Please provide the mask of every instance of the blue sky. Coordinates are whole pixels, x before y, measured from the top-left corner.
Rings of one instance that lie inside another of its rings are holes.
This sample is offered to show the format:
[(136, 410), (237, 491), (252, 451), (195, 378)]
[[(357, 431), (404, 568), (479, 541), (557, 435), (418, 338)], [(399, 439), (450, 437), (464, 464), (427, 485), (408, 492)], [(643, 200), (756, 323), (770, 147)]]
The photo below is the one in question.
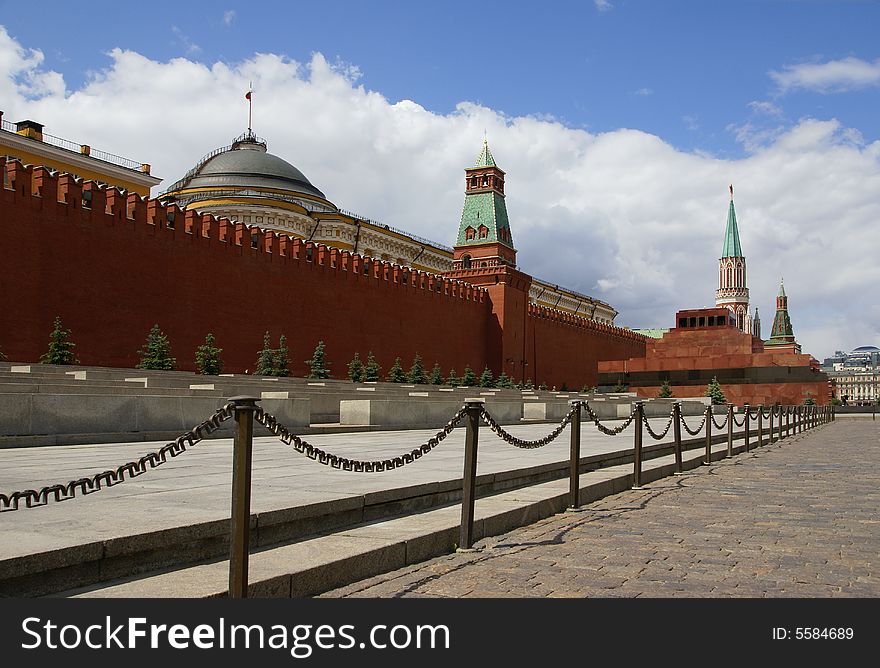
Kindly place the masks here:
[(47, 132), (151, 164), (166, 188), (208, 151), (228, 143), (246, 127), (245, 90), (254, 81), (254, 128), (269, 141), (269, 150), (299, 167), (337, 206), (444, 243), (453, 244), (463, 197), (462, 170), (477, 157), (485, 130), (499, 165), (507, 172), (507, 201), (520, 267), (535, 276), (606, 300), (619, 310), (618, 324), (636, 327), (670, 327), (676, 309), (712, 306), (727, 210), (728, 184), (733, 183), (753, 305), (760, 307), (767, 337), (779, 281), (784, 275), (796, 336), (818, 358), (866, 344), (880, 345), (880, 272), (878, 223), (880, 212), (880, 1), (760, 0), (749, 1), (617, 0), (536, 3), (270, 2), (187, 2), (117, 3), (94, 0), (87, 5), (52, 2), (28, 12), (18, 3), (0, 2), (0, 105), (6, 121), (29, 118), (45, 124)]
[(21, 11), (18, 3), (3, 2), (3, 21), (11, 35), (23, 43), (43, 48), (46, 66), (62, 73), (73, 88), (108, 64), (107, 52), (120, 45), (156, 60), (184, 57), (207, 62), (238, 62), (258, 51), (282, 53), (302, 63), (315, 51), (357, 67), (363, 75), (359, 82), (393, 100), (412, 99), (433, 112), (447, 113), (465, 99), (511, 115), (545, 115), (597, 133), (627, 126), (658, 135), (677, 147), (725, 156), (740, 156), (746, 149), (735, 131), (749, 122), (757, 130), (780, 128), (805, 116), (834, 117), (871, 140), (878, 138), (880, 87), (831, 94), (801, 89), (782, 91), (769, 74), (792, 66), (847, 58), (876, 59), (880, 21), (880, 3), (867, 0), (757, 0), (734, 2), (686, 0), (583, 0), (579, 2), (551, 2), (537, 8), (533, 2), (503, 2), (477, 10), (474, 2), (272, 2), (154, 2), (123, 7), (119, 2), (90, 1), (87, 11), (73, 3), (51, 3), (43, 15)]

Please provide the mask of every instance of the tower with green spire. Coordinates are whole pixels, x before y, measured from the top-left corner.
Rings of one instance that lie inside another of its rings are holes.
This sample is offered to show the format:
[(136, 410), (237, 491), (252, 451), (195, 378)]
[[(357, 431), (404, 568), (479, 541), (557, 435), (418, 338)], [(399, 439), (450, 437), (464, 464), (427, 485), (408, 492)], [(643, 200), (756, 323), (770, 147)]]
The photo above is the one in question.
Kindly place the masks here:
[(779, 291), (776, 300), (776, 313), (773, 324), (771, 334), (771, 338), (764, 342), (765, 349), (778, 350), (785, 348), (789, 348), (796, 353), (800, 353), (800, 348), (795, 339), (791, 322), (788, 311), (787, 297), (784, 287), (784, 281), (781, 281)]
[(505, 200), (504, 187), (504, 172), (496, 164), (487, 142), (484, 138), (483, 146), (474, 166), (465, 170), (466, 185), (465, 198), (454, 251), (454, 269), (459, 270), (504, 265), (515, 267), (516, 257)]
[(738, 329), (755, 335), (753, 324), (749, 311), (749, 291), (747, 286), (746, 263), (742, 250), (737, 223), (733, 197), (733, 186), (729, 185), (730, 197), (725, 235), (721, 258), (719, 260), (719, 287), (716, 291), (716, 306), (729, 308), (735, 316)]

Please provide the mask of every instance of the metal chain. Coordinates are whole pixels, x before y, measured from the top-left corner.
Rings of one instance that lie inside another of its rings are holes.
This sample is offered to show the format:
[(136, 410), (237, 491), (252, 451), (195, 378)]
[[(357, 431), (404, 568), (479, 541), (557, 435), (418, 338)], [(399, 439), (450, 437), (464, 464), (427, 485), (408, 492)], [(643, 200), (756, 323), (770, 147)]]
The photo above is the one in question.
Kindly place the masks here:
[(733, 418), (734, 424), (737, 427), (744, 427), (746, 418), (745, 414), (742, 415), (742, 420), (738, 421), (735, 414), (734, 414)]
[(757, 419), (759, 415), (760, 413), (761, 415), (761, 409), (759, 408), (755, 408), (753, 413), (751, 409), (749, 411), (749, 415), (750, 419)]
[(666, 425), (661, 434), (655, 433), (651, 427), (649, 421), (647, 417), (643, 415), (644, 424), (648, 433), (652, 438), (656, 440), (660, 440), (665, 437), (668, 433), (673, 423), (674, 412), (672, 412)]
[(773, 415), (773, 411), (772, 407), (765, 413), (764, 413), (763, 409), (758, 408), (760, 409), (762, 413), (763, 417), (768, 419)]
[(715, 420), (715, 416), (712, 412), (711, 416), (714, 427), (720, 430), (726, 427), (727, 423), (727, 414), (725, 414), (725, 420), (724, 422), (720, 424)]
[(487, 424), (494, 433), (506, 442), (516, 447), (523, 449), (536, 449), (547, 445), (558, 437), (572, 419), (577, 406), (573, 406), (569, 412), (559, 425), (549, 434), (543, 438), (532, 441), (520, 439), (512, 435), (501, 427), (494, 419), (485, 408), (481, 408), (481, 417), (486, 420)]
[(695, 436), (699, 435), (705, 425), (707, 417), (705, 413), (703, 416), (703, 420), (700, 425), (696, 430), (692, 431), (688, 426), (684, 419), (684, 415), (680, 415), (680, 419), (681, 423), (688, 434)]
[(370, 473), (394, 470), (414, 462), (430, 452), (451, 433), (467, 412), (463, 405), (444, 427), (425, 443), (414, 449), (399, 456), (382, 460), (355, 460), (338, 456), (311, 445), (296, 435), (291, 433), (270, 414), (258, 407), (254, 414), (254, 419), (264, 426), (286, 444), (292, 446), (296, 451), (321, 464), (346, 471)]
[(625, 430), (634, 420), (637, 410), (635, 404), (633, 407), (630, 415), (624, 423), (613, 429), (606, 427), (600, 423), (598, 417), (593, 412), (588, 403), (585, 401), (581, 404), (586, 410), (589, 418), (591, 419), (599, 430), (607, 435), (616, 436)]
[(75, 498), (78, 492), (82, 495), (87, 495), (115, 485), (140, 475), (165, 463), (170, 458), (176, 457), (201, 441), (208, 435), (219, 429), (221, 424), (234, 416), (234, 404), (227, 403), (204, 422), (184, 433), (158, 450), (147, 454), (134, 461), (121, 465), (115, 469), (102, 472), (92, 476), (71, 481), (66, 484), (57, 484), (43, 487), (39, 490), (30, 489), (6, 494), (0, 493), (0, 512), (19, 510), (23, 500), (26, 508), (46, 506), (50, 499), (59, 502)]

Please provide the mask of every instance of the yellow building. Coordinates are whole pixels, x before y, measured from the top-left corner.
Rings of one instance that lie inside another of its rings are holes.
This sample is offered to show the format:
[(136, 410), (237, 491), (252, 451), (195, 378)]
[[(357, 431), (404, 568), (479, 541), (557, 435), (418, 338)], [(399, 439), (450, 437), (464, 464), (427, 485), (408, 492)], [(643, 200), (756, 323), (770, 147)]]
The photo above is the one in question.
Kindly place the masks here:
[[(298, 169), (287, 161), (267, 151), (267, 143), (249, 130), (234, 140), (231, 145), (216, 149), (208, 154), (181, 178), (159, 196), (162, 200), (247, 224), (404, 266), (441, 275), (453, 269), (453, 248), (380, 223), (339, 208)], [(529, 296), (532, 303), (570, 313), (604, 324), (612, 324), (618, 312), (606, 302), (533, 278)]]
[(0, 111), (0, 156), (16, 159), (25, 164), (42, 165), (57, 171), (67, 172), (77, 177), (124, 189), (145, 196), (149, 196), (151, 187), (157, 185), (162, 180), (151, 175), (149, 165), (94, 149), (85, 144), (80, 144), (44, 133), (43, 125), (30, 120), (25, 120), (14, 123), (3, 120)]

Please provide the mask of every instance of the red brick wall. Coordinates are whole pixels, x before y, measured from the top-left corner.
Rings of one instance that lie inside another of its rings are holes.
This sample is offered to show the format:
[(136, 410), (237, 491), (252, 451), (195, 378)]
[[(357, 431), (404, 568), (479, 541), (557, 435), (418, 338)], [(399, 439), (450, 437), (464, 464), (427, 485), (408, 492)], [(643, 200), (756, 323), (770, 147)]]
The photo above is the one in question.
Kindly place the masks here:
[[(502, 370), (550, 386), (595, 384), (597, 360), (645, 355), (643, 336), (527, 305), (528, 276), (510, 268), (511, 281), (483, 289), (462, 281), (373, 261), (365, 274), (363, 257), (162, 204), (76, 180), (65, 174), (55, 177), (43, 169), (1, 164), (6, 177), (0, 196), (0, 262), (3, 268), (0, 295), (0, 349), (13, 361), (37, 361), (45, 351), (56, 314), (71, 332), (81, 364), (133, 367), (150, 327), (156, 322), (168, 336), (180, 370), (194, 369), (194, 352), (209, 331), (215, 335), (227, 372), (253, 371), (266, 329), (275, 347), (281, 334), (287, 336), (293, 375), (304, 375), (316, 343), (323, 339), (334, 377), (345, 377), (347, 364), (357, 350), (363, 360), (371, 349), (386, 373), (397, 355), (407, 369), (418, 352), (428, 368), (438, 361), (445, 375), (452, 366), (461, 375), (466, 364), (479, 373), (487, 363), (496, 375)], [(83, 190), (91, 194), (91, 208), (82, 208)], [(251, 248), (251, 234), (257, 234), (257, 248)]]
[[(15, 191), (5, 188), (0, 195), (0, 259), (3, 269), (0, 296), (0, 348), (11, 361), (35, 361), (45, 352), (54, 317), (59, 314), (76, 344), (75, 352), (82, 364), (133, 367), (150, 327), (156, 322), (168, 335), (180, 369), (194, 369), (194, 349), (213, 331), (228, 373), (252, 370), (267, 329), (275, 346), (281, 333), (287, 335), (294, 375), (304, 375), (316, 343), (324, 339), (333, 376), (346, 377), (346, 364), (357, 350), (364, 360), (371, 349), (386, 372), (398, 354), (407, 368), (418, 351), (428, 367), (439, 361), (445, 373), (453, 365), (460, 375), (466, 363), (479, 370), (485, 365), (489, 301), (485, 292), (466, 284), (414, 271), (408, 273), (408, 284), (403, 284), (403, 269), (375, 262), (368, 277), (363, 274), (362, 257), (266, 233), (258, 250), (251, 248), (246, 227), (191, 212), (177, 213), (174, 230), (167, 228), (163, 207), (112, 191), (93, 190), (92, 209), (81, 209), (80, 185), (66, 175), (53, 180), (37, 167), (33, 187), (42, 186), (43, 197), (30, 197), (30, 172), (11, 162), (8, 184), (15, 181)], [(72, 204), (57, 203), (53, 191), (57, 188)], [(102, 199), (109, 193), (107, 214)]]
[(574, 316), (529, 304), (526, 328), (527, 376), (560, 389), (564, 382), (570, 390), (581, 389), (582, 385), (596, 386), (598, 363), (603, 360), (613, 360), (645, 356), (645, 339), (640, 335), (616, 327), (599, 324)]

